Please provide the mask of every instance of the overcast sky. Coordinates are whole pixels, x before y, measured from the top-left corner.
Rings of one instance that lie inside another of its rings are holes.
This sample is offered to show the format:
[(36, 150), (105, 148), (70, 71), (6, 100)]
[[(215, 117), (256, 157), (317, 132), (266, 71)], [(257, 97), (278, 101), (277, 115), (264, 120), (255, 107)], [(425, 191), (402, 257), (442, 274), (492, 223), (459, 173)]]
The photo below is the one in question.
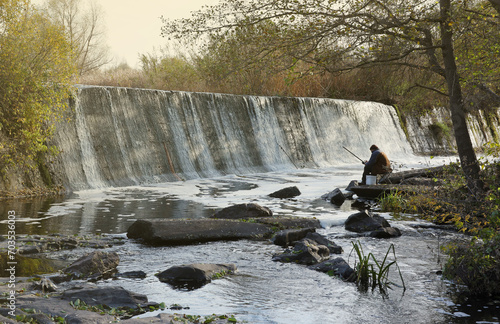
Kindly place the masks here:
[(125, 61), (132, 67), (135, 67), (138, 62), (138, 55), (152, 52), (154, 48), (158, 48), (165, 43), (165, 39), (160, 36), (162, 23), (160, 17), (162, 16), (175, 19), (178, 18), (189, 17), (191, 11), (199, 10), (204, 5), (213, 5), (218, 3), (218, 0), (117, 0), (98, 0), (97, 2), (102, 6), (106, 16), (106, 23), (108, 43), (112, 54), (116, 59), (118, 64)]
[[(132, 67), (137, 67), (139, 54), (144, 54), (149, 53), (165, 44), (165, 39), (160, 36), (162, 24), (160, 17), (162, 16), (174, 19), (179, 18), (190, 17), (190, 12), (201, 9), (203, 5), (214, 5), (218, 3), (218, 0), (95, 0), (103, 9), (105, 16), (105, 26), (107, 33), (107, 42), (110, 49), (110, 53), (115, 60), (116, 64), (126, 62)], [(45, 0), (32, 0), (32, 3), (39, 5), (45, 3)], [(89, 0), (80, 0), (85, 4)]]

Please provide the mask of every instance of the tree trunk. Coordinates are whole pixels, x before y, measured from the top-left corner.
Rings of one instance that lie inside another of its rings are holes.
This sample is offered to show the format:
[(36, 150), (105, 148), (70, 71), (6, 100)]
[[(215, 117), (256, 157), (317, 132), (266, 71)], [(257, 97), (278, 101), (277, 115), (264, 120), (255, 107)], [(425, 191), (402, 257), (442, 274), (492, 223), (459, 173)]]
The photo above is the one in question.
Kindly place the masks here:
[(465, 175), (470, 193), (478, 199), (484, 191), (484, 186), (479, 177), (480, 167), (471, 141), (466, 122), (466, 117), (461, 89), (460, 80), (457, 70), (453, 44), (453, 34), (450, 17), (450, 11), (451, 9), (450, 0), (440, 0), (441, 18), (440, 28), (442, 44), (442, 53), (445, 70), (445, 74), (448, 90), (451, 115), (456, 143), (461, 165)]

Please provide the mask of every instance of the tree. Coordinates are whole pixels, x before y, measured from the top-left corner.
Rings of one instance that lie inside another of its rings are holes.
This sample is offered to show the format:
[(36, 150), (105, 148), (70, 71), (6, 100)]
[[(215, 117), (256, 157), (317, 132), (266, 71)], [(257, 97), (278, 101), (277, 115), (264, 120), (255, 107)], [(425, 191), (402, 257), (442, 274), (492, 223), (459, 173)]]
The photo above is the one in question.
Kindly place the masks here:
[(49, 15), (55, 23), (63, 27), (66, 31), (74, 54), (74, 58), (78, 65), (79, 74), (81, 75), (99, 68), (110, 62), (108, 55), (109, 50), (105, 43), (105, 33), (103, 27), (103, 13), (101, 8), (97, 3), (92, 1), (88, 2), (88, 7), (86, 11), (81, 0), (48, 0), (46, 9)]
[(71, 48), (65, 37), (64, 31), (54, 24), (44, 15), (33, 8), (28, 0), (1, 0), (0, 5), (0, 159), (0, 170), (4, 171), (12, 164), (28, 164), (47, 151), (47, 140), (54, 131), (54, 121), (61, 117), (61, 113), (66, 106), (75, 70), (71, 62)]
[[(278, 52), (332, 72), (383, 65), (394, 66), (432, 73), (444, 80), (443, 87), (437, 88), (428, 84), (417, 85), (448, 97), (458, 152), (470, 192), (474, 195), (481, 195), (483, 185), (479, 179), (479, 166), (468, 131), (462, 89), (462, 80), (456, 62), (454, 43), (466, 27), (462, 24), (465, 11), (469, 16), (488, 15), (485, 11), (495, 2), (441, 0), (437, 2), (413, 0), (366, 0), (346, 1), (332, 0), (328, 1), (318, 0), (295, 1), (291, 0), (268, 0), (250, 1), (228, 0), (219, 4), (194, 13), (191, 18), (171, 21), (164, 19), (163, 36), (179, 38), (201, 38), (205, 35), (210, 35), (210, 39), (219, 39), (221, 44), (243, 26), (256, 26), (271, 20), (276, 29), (271, 33), (256, 33), (250, 40), (256, 49), (249, 57), (259, 60)], [(487, 9), (477, 13), (478, 2)]]

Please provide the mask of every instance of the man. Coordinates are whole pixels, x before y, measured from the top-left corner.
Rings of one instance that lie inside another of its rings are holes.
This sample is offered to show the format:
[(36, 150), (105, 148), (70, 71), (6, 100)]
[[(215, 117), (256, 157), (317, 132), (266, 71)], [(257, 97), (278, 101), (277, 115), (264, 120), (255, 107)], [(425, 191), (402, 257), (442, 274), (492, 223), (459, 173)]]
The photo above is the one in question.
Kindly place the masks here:
[(363, 174), (362, 179), (361, 185), (366, 185), (366, 175), (375, 175), (389, 173), (393, 171), (391, 167), (390, 162), (386, 154), (380, 151), (380, 149), (375, 145), (370, 146), (371, 155), (369, 161), (364, 161), (363, 164), (365, 165)]

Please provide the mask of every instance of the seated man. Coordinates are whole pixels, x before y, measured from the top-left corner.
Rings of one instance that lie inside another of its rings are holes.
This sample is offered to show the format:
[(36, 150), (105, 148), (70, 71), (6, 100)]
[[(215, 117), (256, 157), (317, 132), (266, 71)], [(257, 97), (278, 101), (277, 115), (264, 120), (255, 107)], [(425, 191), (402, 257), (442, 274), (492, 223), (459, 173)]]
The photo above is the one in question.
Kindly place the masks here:
[(366, 175), (375, 175), (389, 173), (393, 171), (391, 167), (390, 162), (386, 154), (380, 151), (380, 149), (375, 145), (370, 146), (370, 151), (372, 152), (369, 160), (362, 163), (365, 165), (361, 184), (362, 185), (366, 184)]

